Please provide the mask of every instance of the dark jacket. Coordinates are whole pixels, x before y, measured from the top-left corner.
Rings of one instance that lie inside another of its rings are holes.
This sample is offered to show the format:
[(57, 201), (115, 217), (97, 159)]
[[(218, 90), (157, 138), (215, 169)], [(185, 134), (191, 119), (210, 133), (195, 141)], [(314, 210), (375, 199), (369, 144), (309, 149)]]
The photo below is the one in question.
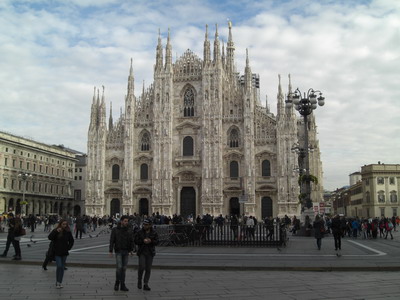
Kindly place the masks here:
[(338, 217), (334, 217), (336, 218), (333, 218), (331, 226), (332, 229), (332, 233), (335, 234), (341, 234), (342, 228), (341, 221)]
[(133, 233), (131, 229), (127, 227), (122, 227), (119, 222), (118, 226), (113, 228), (111, 233), (109, 247), (109, 252), (112, 253), (114, 249), (115, 253), (117, 253), (124, 250), (130, 252), (132, 252), (134, 248), (134, 242)]
[(71, 231), (67, 231), (59, 232), (55, 229), (49, 234), (48, 239), (54, 242), (54, 252), (56, 256), (65, 256), (70, 255), (68, 251), (72, 248), (74, 244), (74, 240)]
[(323, 220), (322, 219), (318, 221), (314, 221), (313, 226), (314, 230), (315, 238), (322, 238), (324, 237), (325, 225)]
[[(155, 247), (158, 243), (158, 235), (156, 231), (155, 231), (151, 228), (149, 233), (147, 233), (143, 228), (139, 231), (138, 231), (135, 237), (135, 243), (138, 247), (137, 254), (139, 256), (143, 253), (150, 253), (153, 257), (156, 254)], [(143, 243), (145, 238), (149, 238), (151, 239), (151, 243), (147, 244)]]

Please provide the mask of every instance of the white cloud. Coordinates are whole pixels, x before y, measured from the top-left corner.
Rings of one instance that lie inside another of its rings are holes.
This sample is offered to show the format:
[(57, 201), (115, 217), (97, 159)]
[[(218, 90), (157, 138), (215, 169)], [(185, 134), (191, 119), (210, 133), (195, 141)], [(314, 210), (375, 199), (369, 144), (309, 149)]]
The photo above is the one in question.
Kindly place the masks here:
[(400, 66), (400, 55), (398, 49), (400, 39), (399, 24), (400, 2), (380, 0), (359, 2), (335, 1), (317, 2), (309, 0), (276, 2), (268, 1), (229, 1), (215, 3), (211, 1), (127, 1), (111, 0), (75, 1), (41, 1), (1, 1), (0, 9), (0, 78), (2, 85), (0, 92), (0, 125), (3, 130), (53, 144), (62, 144), (85, 152), (93, 86), (106, 85), (106, 99), (113, 102), (114, 120), (119, 114), (119, 107), (123, 105), (130, 61), (133, 57), (137, 95), (141, 93), (143, 80), (149, 85), (152, 81), (156, 46), (159, 27), (165, 46), (168, 27), (170, 27), (174, 59), (189, 48), (202, 58), (205, 24), (209, 24), (209, 37), (213, 42), (215, 30), (215, 23), (219, 23), (220, 39), (227, 42), (226, 18), (232, 19), (238, 71), (243, 72), (245, 61), (245, 49), (249, 48), (252, 71), (261, 75), (261, 99), (267, 94), (272, 111), (276, 111), (277, 74), (282, 74), (284, 87), (288, 85), (287, 74), (292, 73), (292, 85), (305, 90), (311, 87), (321, 89), (326, 97), (326, 105), (315, 112), (317, 121), (325, 175), (324, 186), (331, 189), (348, 183), (348, 174), (359, 170), (362, 165), (377, 162), (400, 163), (399, 117), (400, 111), (398, 81)]

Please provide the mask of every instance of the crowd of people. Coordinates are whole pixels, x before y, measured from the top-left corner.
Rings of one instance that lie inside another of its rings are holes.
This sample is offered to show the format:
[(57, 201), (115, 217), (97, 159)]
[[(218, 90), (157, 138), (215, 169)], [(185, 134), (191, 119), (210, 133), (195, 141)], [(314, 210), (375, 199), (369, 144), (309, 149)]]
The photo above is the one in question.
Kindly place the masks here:
[(142, 216), (135, 214), (128, 216), (105, 216), (101, 217), (84, 215), (75, 217), (71, 216), (64, 218), (55, 215), (37, 216), (30, 215), (23, 217), (11, 213), (1, 216), (0, 224), (3, 232), (8, 227), (7, 239), (4, 251), (0, 256), (6, 258), (12, 244), (15, 251), (14, 260), (21, 260), (21, 252), (20, 241), (22, 236), (26, 234), (26, 229), (34, 233), (38, 225), (44, 224), (43, 231), (49, 233), (48, 238), (51, 241), (42, 268), (47, 271), (46, 265), (51, 261), (56, 261), (56, 288), (62, 288), (63, 276), (66, 269), (66, 260), (69, 253), (74, 244), (74, 239), (81, 239), (83, 234), (94, 233), (99, 226), (108, 226), (111, 230), (109, 248), (110, 257), (115, 255), (116, 263), (116, 278), (114, 290), (129, 291), (126, 285), (125, 275), (129, 256), (135, 253), (138, 257), (138, 279), (137, 288), (150, 291), (149, 282), (152, 264), (156, 246), (159, 240), (157, 232), (152, 225), (180, 225), (189, 224), (211, 226), (222, 234), (222, 227), (227, 224), (235, 237), (240, 226), (245, 227), (247, 236), (251, 239), (255, 234), (255, 226), (262, 222), (267, 229), (268, 237), (272, 239), (274, 232), (274, 227), (278, 224), (285, 227), (295, 236), (303, 227), (306, 233), (313, 231), (318, 250), (321, 250), (323, 238), (328, 234), (333, 234), (335, 250), (340, 251), (342, 246), (341, 239), (345, 237), (366, 239), (389, 238), (393, 239), (392, 231), (397, 231), (400, 221), (400, 217), (362, 218), (348, 218), (338, 215), (332, 217), (316, 215), (312, 222), (307, 216), (303, 225), (295, 215), (291, 219), (286, 215), (282, 218), (266, 218), (260, 222), (253, 216), (225, 216), (220, 215), (216, 217), (207, 214), (195, 217), (191, 215), (185, 217), (175, 214), (171, 217), (155, 213), (149, 216)]

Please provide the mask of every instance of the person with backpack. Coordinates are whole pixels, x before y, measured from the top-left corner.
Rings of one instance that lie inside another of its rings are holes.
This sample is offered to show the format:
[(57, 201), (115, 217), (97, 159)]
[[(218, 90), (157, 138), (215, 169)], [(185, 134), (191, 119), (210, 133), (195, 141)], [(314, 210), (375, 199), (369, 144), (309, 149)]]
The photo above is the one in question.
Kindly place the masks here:
[(135, 243), (138, 247), (137, 251), (137, 255), (139, 259), (138, 278), (137, 288), (140, 289), (142, 288), (142, 278), (144, 273), (143, 285), (143, 289), (147, 291), (151, 290), (148, 284), (150, 278), (151, 270), (153, 259), (156, 253), (155, 247), (158, 243), (158, 236), (157, 232), (153, 229), (152, 225), (152, 221), (149, 219), (145, 219), (141, 230), (139, 230), (135, 236)]
[(385, 239), (387, 239), (389, 232), (392, 240), (393, 238), (392, 232), (394, 227), (394, 226), (391, 220), (389, 218), (386, 223), (386, 234)]

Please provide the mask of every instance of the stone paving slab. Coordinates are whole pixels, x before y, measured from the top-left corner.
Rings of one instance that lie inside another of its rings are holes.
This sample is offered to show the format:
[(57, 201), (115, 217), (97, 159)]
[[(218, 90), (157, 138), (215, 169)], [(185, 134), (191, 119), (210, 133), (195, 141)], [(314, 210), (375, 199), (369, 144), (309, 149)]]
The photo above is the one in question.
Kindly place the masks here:
[(106, 300), (121, 299), (142, 299), (146, 300), (155, 299), (204, 299), (213, 300), (220, 299), (272, 299), (276, 300), (295, 299), (305, 299), (309, 300), (318, 299), (398, 299), (400, 272), (302, 272), (232, 271), (172, 270), (153, 270), (150, 282), (153, 291), (146, 292), (135, 287), (137, 275), (135, 270), (127, 270), (127, 285), (130, 291), (126, 293), (113, 291), (113, 285), (115, 277), (115, 270), (108, 268), (87, 268), (71, 267), (65, 272), (63, 284), (64, 288), (60, 290), (55, 288), (55, 267), (43, 272), (38, 266), (0, 264), (0, 299), (36, 299), (40, 300), (71, 299), (102, 299)]

